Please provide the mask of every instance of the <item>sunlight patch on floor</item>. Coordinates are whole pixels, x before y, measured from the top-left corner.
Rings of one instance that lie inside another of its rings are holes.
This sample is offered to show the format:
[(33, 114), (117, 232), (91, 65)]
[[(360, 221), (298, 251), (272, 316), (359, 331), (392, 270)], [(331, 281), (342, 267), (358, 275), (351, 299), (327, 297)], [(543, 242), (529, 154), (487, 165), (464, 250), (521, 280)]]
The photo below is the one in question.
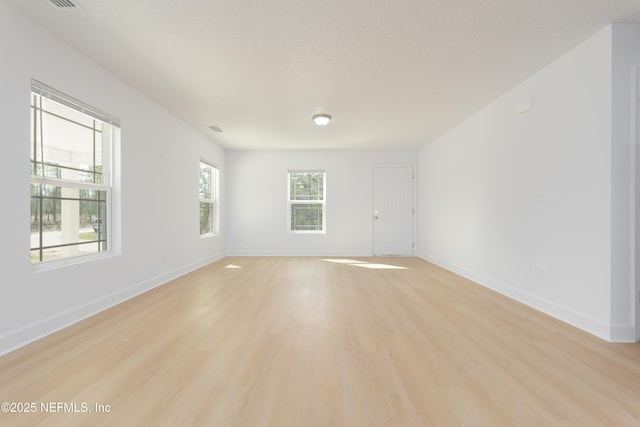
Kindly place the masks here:
[(241, 269), (242, 267), (237, 265), (231, 264), (229, 264), (225, 266), (225, 268), (230, 269)]
[(344, 264), (360, 267), (372, 269), (408, 269), (407, 267), (392, 265), (389, 264), (371, 263), (365, 261), (346, 259), (337, 258), (335, 259), (320, 259), (323, 261), (331, 262), (335, 263)]
[(342, 259), (339, 258), (335, 259), (322, 259), (322, 261), (344, 264), (354, 264), (367, 263), (364, 261), (355, 260), (349, 259)]
[(351, 264), (351, 265), (359, 267), (367, 268), (372, 269), (407, 269), (407, 267), (398, 266), (386, 264), (370, 263), (359, 263), (357, 264)]

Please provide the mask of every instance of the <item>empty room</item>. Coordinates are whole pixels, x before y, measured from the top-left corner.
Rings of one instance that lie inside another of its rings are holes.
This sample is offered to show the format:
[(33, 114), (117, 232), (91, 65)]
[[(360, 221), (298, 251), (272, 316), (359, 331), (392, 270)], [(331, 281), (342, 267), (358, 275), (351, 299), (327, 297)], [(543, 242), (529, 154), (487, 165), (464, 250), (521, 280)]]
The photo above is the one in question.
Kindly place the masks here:
[(117, 0), (0, 0), (0, 126), (2, 133), (0, 244), (0, 426), (640, 426), (640, 3), (636, 0), (345, 1)]

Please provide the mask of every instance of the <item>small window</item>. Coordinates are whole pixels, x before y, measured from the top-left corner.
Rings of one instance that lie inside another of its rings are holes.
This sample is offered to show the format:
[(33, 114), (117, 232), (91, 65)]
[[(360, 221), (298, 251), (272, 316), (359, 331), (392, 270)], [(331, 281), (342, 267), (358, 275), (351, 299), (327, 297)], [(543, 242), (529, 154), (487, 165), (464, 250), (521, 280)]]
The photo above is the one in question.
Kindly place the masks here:
[(289, 171), (288, 176), (288, 217), (289, 231), (297, 233), (321, 233), (326, 231), (326, 200), (325, 193), (326, 187), (325, 183), (326, 175), (325, 171), (310, 170), (312, 171)]
[(219, 221), (218, 190), (218, 184), (219, 172), (217, 168), (201, 160), (200, 165), (200, 173), (199, 184), (200, 202), (199, 208), (200, 216), (200, 236), (213, 236), (218, 234)]
[(31, 200), (30, 219), (31, 263), (35, 264), (75, 257), (86, 256), (109, 251), (111, 246), (110, 228), (112, 191), (112, 148), (119, 135), (119, 121), (73, 98), (34, 80), (31, 93), (31, 187), (30, 192)]

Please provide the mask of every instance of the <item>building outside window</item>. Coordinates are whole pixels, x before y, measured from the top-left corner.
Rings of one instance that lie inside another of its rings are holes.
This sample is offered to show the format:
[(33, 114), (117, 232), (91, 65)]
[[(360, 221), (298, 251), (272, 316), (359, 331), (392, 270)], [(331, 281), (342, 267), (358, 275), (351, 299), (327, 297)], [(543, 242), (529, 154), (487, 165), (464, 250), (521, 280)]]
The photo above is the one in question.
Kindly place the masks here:
[(31, 199), (30, 219), (31, 263), (35, 264), (109, 252), (111, 247), (110, 225), (111, 221), (112, 179), (112, 151), (119, 134), (119, 120), (41, 83), (33, 80), (31, 95), (31, 137), (30, 141)]
[(322, 233), (326, 232), (326, 173), (322, 170), (293, 170), (288, 172), (288, 217), (289, 231), (295, 233)]

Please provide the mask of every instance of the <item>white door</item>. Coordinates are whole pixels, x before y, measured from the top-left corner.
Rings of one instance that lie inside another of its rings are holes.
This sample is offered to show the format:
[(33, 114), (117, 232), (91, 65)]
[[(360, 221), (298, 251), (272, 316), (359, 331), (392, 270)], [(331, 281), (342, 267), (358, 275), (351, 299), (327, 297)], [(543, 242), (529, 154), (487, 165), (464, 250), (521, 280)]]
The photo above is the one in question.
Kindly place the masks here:
[(373, 243), (373, 255), (413, 255), (414, 221), (414, 169), (410, 167), (374, 167), (373, 216), (374, 220)]

